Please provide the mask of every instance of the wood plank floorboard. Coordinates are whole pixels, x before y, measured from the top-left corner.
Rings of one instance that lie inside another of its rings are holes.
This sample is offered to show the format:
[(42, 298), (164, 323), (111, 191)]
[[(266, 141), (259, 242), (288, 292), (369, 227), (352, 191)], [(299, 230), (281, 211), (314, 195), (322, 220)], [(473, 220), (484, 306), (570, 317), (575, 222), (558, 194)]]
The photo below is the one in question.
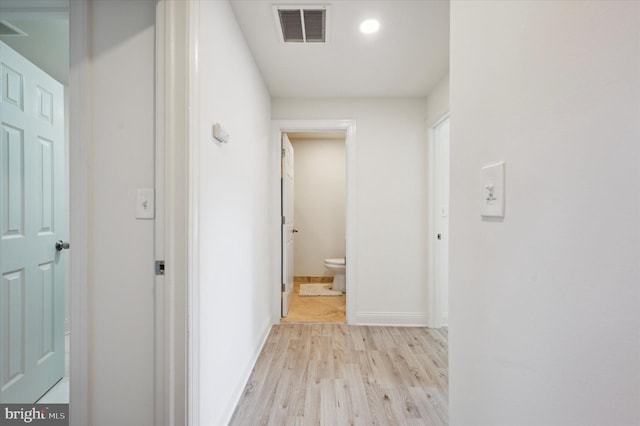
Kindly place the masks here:
[(442, 328), (354, 326), (335, 324), (281, 324), (273, 327), (251, 375), (231, 421), (230, 426), (281, 425), (319, 426), (366, 425), (396, 426), (405, 425), (448, 426), (448, 331)]

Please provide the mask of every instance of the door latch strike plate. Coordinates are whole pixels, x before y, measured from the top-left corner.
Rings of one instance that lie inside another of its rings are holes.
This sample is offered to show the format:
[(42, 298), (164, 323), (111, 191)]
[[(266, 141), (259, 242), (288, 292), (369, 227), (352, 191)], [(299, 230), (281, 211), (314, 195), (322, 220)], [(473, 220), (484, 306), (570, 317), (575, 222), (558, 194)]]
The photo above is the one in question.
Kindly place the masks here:
[(165, 275), (165, 262), (162, 260), (159, 260), (155, 261), (155, 275)]

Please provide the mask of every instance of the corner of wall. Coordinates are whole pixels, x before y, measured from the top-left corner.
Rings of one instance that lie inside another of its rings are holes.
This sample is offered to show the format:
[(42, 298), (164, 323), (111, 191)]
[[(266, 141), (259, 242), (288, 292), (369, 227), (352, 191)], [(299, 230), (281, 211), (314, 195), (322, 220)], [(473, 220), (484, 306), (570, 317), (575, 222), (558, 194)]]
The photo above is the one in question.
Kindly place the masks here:
[(446, 76), (445, 74), (438, 83), (430, 92), (427, 96), (426, 103), (426, 122), (427, 126), (431, 126), (446, 114), (449, 112), (450, 104), (449, 100), (450, 84), (449, 86), (450, 75), (447, 70)]

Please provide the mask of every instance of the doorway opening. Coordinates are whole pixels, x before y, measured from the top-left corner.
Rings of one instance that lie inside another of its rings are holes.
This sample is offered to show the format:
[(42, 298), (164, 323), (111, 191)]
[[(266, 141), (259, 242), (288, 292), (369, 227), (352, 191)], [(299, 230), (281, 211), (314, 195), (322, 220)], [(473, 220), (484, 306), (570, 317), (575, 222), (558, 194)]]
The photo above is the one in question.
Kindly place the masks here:
[(429, 264), (431, 288), (431, 307), (430, 326), (434, 328), (448, 326), (448, 303), (449, 237), (449, 180), (450, 170), (449, 147), (449, 134), (450, 122), (448, 113), (429, 128), (429, 148), (430, 192), (429, 245)]
[[(287, 247), (294, 248), (291, 240), (295, 241), (302, 232), (313, 241), (312, 227), (306, 227), (304, 231), (292, 221), (288, 221), (282, 209), (289, 207), (289, 217), (294, 218), (294, 196), (290, 202), (287, 197), (285, 163), (282, 156), (283, 148), (282, 141), (293, 138), (294, 144), (309, 143), (310, 138), (323, 136), (340, 142), (343, 146), (344, 197), (342, 201), (344, 205), (344, 234), (342, 245), (334, 237), (328, 250), (333, 250), (338, 253), (327, 257), (316, 250), (311, 256), (303, 255), (301, 260), (306, 258), (312, 263), (320, 263), (306, 273), (303, 264), (298, 264), (298, 281), (317, 279), (321, 281), (313, 284), (323, 284), (331, 290), (332, 282), (325, 282), (333, 279), (328, 270), (325, 273), (325, 260), (340, 260), (343, 252), (346, 259), (344, 267), (345, 282), (344, 286), (345, 300), (345, 316), (340, 322), (352, 322), (357, 293), (355, 223), (355, 196), (356, 192), (355, 167), (356, 130), (354, 120), (288, 120), (274, 122), (272, 140), (272, 150), (270, 178), (272, 206), (271, 210), (272, 222), (278, 226), (273, 228), (271, 242), (274, 255), (272, 260), (273, 304), (273, 323), (288, 322), (303, 322), (293, 316), (287, 319), (289, 307), (295, 292), (299, 292), (299, 285), (295, 285), (295, 262), (293, 256), (287, 258)], [(289, 192), (295, 195), (292, 175)], [(295, 162), (291, 161), (291, 168), (295, 167)], [(319, 320), (309, 319), (311, 323)]]
[[(283, 283), (293, 278), (292, 292), (283, 292), (281, 323), (346, 323), (346, 284), (346, 133), (342, 131), (303, 132), (288, 132), (282, 134), (283, 151), (282, 184), (283, 216)], [(293, 207), (293, 211), (287, 213), (286, 209)]]
[(70, 397), (70, 272), (69, 231), (70, 227), (69, 202), (69, 146), (70, 136), (69, 113), (69, 6), (45, 8), (32, 5), (2, 10), (2, 25), (12, 31), (2, 31), (0, 38), (0, 59), (2, 71), (2, 122), (0, 164), (2, 171), (2, 234), (0, 248), (2, 284), (0, 302), (6, 311), (2, 318), (0, 348), (3, 360), (0, 403), (69, 403)]

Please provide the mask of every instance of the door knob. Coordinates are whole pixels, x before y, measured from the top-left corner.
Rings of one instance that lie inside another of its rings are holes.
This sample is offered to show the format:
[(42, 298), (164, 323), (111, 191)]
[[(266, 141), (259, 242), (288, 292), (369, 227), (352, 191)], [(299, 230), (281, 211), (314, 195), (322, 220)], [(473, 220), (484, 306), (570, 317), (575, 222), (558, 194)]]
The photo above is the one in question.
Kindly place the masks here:
[(440, 240), (442, 239), (442, 235), (440, 234), (441, 233), (437, 234), (437, 239)]
[(296, 229), (293, 229), (292, 231), (293, 233), (297, 233), (300, 232)]
[(60, 240), (55, 243), (55, 247), (57, 251), (61, 251), (64, 249), (68, 249), (70, 248), (70, 244), (68, 242), (64, 242), (61, 240)]

